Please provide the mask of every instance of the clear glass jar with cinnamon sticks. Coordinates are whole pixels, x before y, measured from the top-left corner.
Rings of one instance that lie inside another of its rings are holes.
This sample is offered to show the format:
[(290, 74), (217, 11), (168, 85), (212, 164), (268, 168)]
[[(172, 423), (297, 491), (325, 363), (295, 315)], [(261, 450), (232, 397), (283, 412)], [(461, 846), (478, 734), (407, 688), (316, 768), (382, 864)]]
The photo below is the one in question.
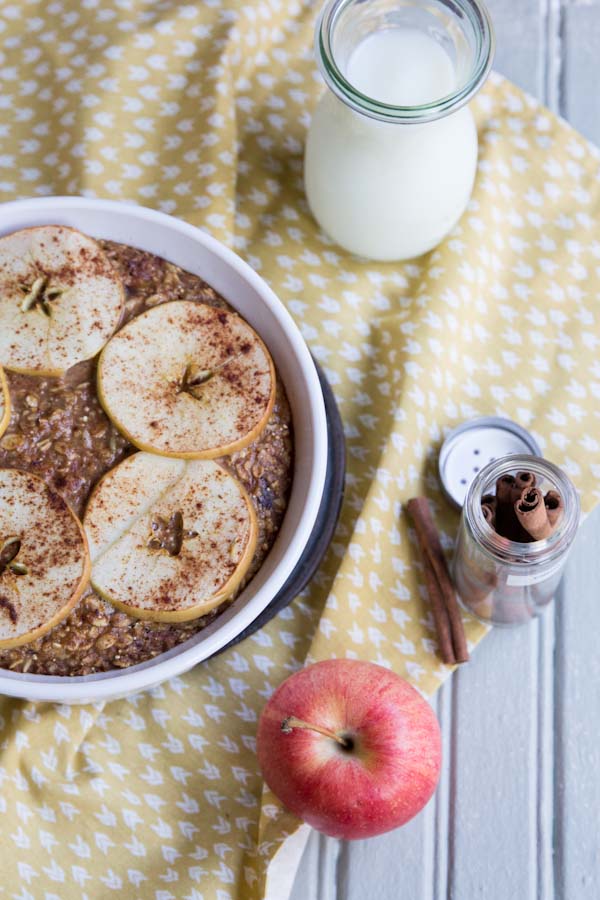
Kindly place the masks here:
[(580, 513), (579, 497), (571, 481), (561, 469), (542, 458), (518, 454), (493, 461), (480, 471), (470, 486), (464, 505), (458, 539), (452, 566), (453, 579), (462, 604), (481, 620), (494, 625), (512, 625), (524, 623), (539, 615), (552, 599), (562, 575), (567, 556), (578, 528)]

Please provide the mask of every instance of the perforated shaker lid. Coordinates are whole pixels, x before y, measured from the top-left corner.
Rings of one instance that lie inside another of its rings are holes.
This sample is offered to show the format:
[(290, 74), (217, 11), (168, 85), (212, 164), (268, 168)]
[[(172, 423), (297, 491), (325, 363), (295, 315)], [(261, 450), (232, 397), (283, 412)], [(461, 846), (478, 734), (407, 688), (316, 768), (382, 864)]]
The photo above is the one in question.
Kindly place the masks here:
[(509, 419), (498, 417), (481, 417), (463, 423), (448, 434), (441, 448), (438, 463), (439, 473), (444, 492), (450, 501), (459, 508), (463, 505), (469, 486), (478, 472), (490, 462), (505, 456), (518, 453), (523, 453), (541, 456), (541, 451), (534, 437), (525, 429)]

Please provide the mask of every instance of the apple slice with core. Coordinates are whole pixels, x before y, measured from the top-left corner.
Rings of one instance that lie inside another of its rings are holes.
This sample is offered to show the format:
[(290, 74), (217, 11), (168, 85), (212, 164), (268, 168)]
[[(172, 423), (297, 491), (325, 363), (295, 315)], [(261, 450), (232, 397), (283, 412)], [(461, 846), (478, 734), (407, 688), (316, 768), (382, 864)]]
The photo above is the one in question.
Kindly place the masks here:
[(93, 357), (99, 352), (118, 325), (124, 304), (124, 288), (119, 275), (96, 241), (68, 226), (48, 225), (28, 228), (0, 238), (0, 362), (8, 369), (34, 375), (58, 376), (77, 363)]
[(0, 469), (0, 648), (10, 648), (33, 641), (51, 629), (68, 614), (84, 591), (89, 579), (90, 561), (86, 537), (80, 522), (65, 500), (51, 489), (37, 476), (15, 469)]
[(5, 374), (1, 366), (0, 369), (0, 436), (1, 438), (10, 422), (11, 412), (11, 406), (9, 389)]
[(191, 301), (172, 301), (149, 310), (131, 321), (114, 336), (101, 354), (98, 372), (98, 394), (107, 414), (130, 442), (142, 450), (182, 458), (213, 458), (238, 451), (253, 441), (264, 428), (272, 411), (275, 395), (275, 375), (272, 360), (262, 341), (249, 325), (236, 314)]
[(332, 659), (309, 666), (288, 678), (274, 693), (261, 714), (258, 729), (258, 759), (266, 783), (288, 809), (317, 829), (331, 836), (346, 839), (368, 838), (400, 826), (417, 814), (432, 796), (438, 781), (441, 762), (441, 739), (437, 720), (430, 706), (409, 683), (389, 670), (371, 663), (344, 659)]
[(92, 556), (92, 583), (96, 591), (118, 608), (137, 618), (166, 622), (182, 622), (198, 618), (231, 596), (241, 583), (255, 552), (258, 530), (257, 518), (250, 499), (243, 487), (225, 468), (211, 460), (170, 459), (142, 452), (129, 457), (105, 475), (90, 496), (84, 519)]

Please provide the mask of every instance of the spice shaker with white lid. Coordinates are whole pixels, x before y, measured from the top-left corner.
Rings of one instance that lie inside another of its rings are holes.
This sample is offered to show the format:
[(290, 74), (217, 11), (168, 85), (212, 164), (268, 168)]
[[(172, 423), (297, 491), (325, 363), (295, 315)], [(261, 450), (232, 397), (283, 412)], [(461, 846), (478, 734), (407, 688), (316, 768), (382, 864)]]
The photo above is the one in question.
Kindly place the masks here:
[[(513, 625), (525, 623), (540, 614), (552, 599), (562, 575), (569, 551), (577, 532), (580, 516), (580, 503), (576, 489), (564, 471), (543, 458), (522, 454), (513, 454), (491, 462), (479, 471), (470, 485), (463, 507), (461, 522), (452, 567), (453, 579), (461, 601), (466, 608), (484, 622), (495, 625)], [(481, 499), (493, 494), (500, 479), (514, 476), (520, 472), (533, 476), (537, 489), (551, 498), (561, 498), (562, 511), (551, 531), (545, 538), (528, 542), (510, 539), (497, 533), (486, 518)]]
[(486, 80), (492, 62), (494, 43), (490, 17), (480, 0), (337, 0), (328, 0), (316, 28), (316, 59), (328, 89), (315, 110), (307, 139), (305, 158), (305, 186), (309, 205), (320, 226), (344, 249), (375, 260), (403, 260), (428, 252), (448, 234), (465, 210), (472, 192), (477, 162), (477, 133), (468, 102)]

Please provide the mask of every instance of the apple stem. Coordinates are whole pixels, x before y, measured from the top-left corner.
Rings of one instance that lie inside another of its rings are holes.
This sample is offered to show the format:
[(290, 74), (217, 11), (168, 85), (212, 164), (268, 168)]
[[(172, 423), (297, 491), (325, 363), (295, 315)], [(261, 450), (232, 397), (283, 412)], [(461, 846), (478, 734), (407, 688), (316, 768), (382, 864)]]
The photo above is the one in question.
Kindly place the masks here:
[(338, 743), (345, 749), (351, 749), (351, 743), (346, 737), (341, 736), (330, 730), (317, 725), (310, 724), (292, 715), (285, 718), (281, 724), (281, 731), (287, 734), (292, 732), (294, 728), (312, 730), (334, 740)]

